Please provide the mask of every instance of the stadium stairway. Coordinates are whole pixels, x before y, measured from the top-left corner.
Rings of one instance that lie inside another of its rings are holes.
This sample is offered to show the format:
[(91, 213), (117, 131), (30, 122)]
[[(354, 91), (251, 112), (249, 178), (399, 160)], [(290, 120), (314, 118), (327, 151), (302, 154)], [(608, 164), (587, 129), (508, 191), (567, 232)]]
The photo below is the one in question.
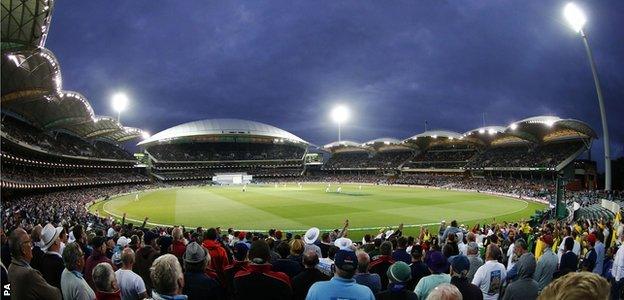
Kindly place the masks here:
[(580, 207), (576, 214), (575, 220), (590, 220), (594, 221), (602, 218), (604, 220), (612, 220), (614, 217), (614, 213), (607, 209), (597, 204), (585, 207)]

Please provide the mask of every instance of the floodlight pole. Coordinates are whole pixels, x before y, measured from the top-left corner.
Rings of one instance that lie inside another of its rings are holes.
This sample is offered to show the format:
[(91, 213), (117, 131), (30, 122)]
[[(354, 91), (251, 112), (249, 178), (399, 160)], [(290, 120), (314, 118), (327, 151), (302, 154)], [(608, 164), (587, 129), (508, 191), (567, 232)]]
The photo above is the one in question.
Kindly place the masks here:
[(117, 120), (119, 124), (120, 122), (120, 115), (121, 111), (120, 110), (116, 111), (118, 112), (117, 116)]
[(341, 123), (340, 121), (336, 122), (338, 123), (338, 142), (341, 142)]
[(604, 154), (605, 164), (605, 191), (610, 191), (612, 183), (611, 172), (610, 144), (609, 141), (608, 126), (606, 118), (606, 111), (603, 98), (600, 84), (592, 52), (589, 45), (588, 38), (585, 32), (581, 28), (580, 33), (583, 40), (586, 51), (589, 61), (594, 81), (600, 109), (602, 126), (603, 132)]

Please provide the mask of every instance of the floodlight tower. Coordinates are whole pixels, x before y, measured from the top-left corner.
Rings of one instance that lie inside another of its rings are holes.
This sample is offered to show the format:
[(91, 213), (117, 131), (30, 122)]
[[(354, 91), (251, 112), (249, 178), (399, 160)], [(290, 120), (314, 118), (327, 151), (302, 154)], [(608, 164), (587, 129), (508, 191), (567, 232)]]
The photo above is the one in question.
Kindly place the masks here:
[(564, 9), (564, 16), (574, 31), (578, 32), (582, 37), (592, 73), (595, 85), (600, 110), (603, 133), (605, 168), (605, 191), (611, 190), (611, 168), (610, 147), (608, 129), (606, 117), (606, 112), (600, 84), (596, 69), (595, 63), (592, 52), (590, 48), (587, 35), (584, 31), (583, 28), (586, 22), (586, 17), (582, 10), (573, 3), (568, 3)]
[(331, 112), (331, 116), (334, 121), (338, 124), (338, 140), (340, 143), (341, 139), (341, 124), (348, 120), (349, 116), (349, 112), (347, 108), (343, 105), (339, 105), (339, 106), (334, 107), (332, 111)]
[(117, 121), (120, 122), (120, 115), (123, 110), (125, 110), (128, 104), (128, 98), (126, 94), (122, 93), (118, 93), (112, 96), (112, 106), (115, 111), (117, 111)]

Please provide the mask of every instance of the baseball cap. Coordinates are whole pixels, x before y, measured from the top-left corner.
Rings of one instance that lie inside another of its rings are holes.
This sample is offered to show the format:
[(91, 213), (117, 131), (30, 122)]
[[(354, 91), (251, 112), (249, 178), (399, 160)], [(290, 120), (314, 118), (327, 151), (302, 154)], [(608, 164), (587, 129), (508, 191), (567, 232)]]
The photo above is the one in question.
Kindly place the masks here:
[(356, 255), (354, 251), (346, 250), (338, 250), (335, 255), (334, 260), (335, 265), (340, 269), (347, 271), (352, 271), (356, 269), (358, 264), (357, 256)]

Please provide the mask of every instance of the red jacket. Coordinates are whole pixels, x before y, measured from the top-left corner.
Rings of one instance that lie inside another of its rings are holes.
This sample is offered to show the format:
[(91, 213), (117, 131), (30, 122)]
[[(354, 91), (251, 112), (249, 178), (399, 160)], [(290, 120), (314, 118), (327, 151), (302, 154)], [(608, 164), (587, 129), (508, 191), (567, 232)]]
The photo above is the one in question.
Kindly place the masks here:
[(174, 241), (171, 246), (171, 253), (180, 259), (182, 259), (186, 249), (186, 245), (181, 241), (177, 240), (178, 241)]
[(226, 250), (224, 249), (218, 241), (212, 240), (203, 240), (202, 246), (206, 248), (211, 258), (210, 267), (212, 269), (216, 272), (219, 277), (221, 282), (224, 282), (224, 272), (225, 268), (229, 265), (229, 261)]
[(255, 264), (250, 264), (245, 268), (237, 272), (234, 278), (234, 299), (291, 299), (293, 294), (290, 278), (285, 273), (272, 271), (272, 265), (267, 263), (259, 265)]

